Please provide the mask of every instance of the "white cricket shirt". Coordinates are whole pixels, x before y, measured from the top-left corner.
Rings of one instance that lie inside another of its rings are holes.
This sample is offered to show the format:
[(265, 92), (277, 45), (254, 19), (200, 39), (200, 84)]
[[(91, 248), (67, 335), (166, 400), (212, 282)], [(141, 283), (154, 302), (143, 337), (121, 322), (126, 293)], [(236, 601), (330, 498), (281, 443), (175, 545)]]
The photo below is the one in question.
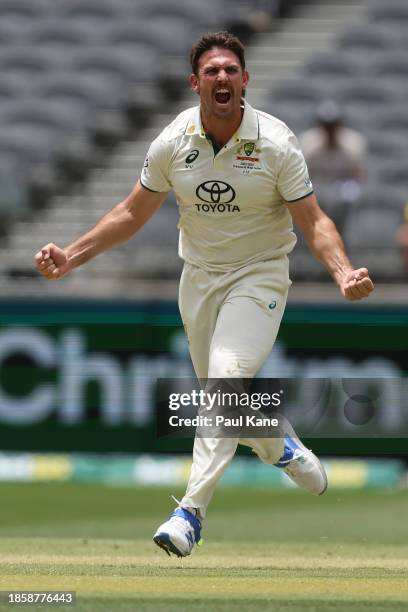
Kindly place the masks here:
[(288, 253), (293, 249), (296, 241), (291, 217), (284, 200), (291, 202), (302, 199), (313, 192), (305, 161), (294, 135), (284, 123), (271, 115), (254, 109), (246, 101), (241, 126), (227, 144), (216, 154), (202, 127), (199, 106), (185, 110), (154, 140), (149, 149), (141, 176), (141, 184), (147, 189), (158, 192), (174, 190), (179, 207), (180, 219), (179, 256), (186, 261), (209, 271), (230, 271), (251, 263), (272, 259)]

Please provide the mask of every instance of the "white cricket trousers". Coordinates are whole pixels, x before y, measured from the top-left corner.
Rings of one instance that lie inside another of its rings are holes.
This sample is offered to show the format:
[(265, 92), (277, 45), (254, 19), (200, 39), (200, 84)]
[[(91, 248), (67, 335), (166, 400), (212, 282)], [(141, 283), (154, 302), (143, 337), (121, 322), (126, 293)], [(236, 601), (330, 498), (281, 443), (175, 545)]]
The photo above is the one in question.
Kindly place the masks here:
[[(179, 295), (179, 308), (189, 343), (191, 358), (198, 379), (241, 378), (252, 379), (272, 350), (284, 311), (290, 282), (288, 270), (289, 266), (288, 258), (284, 256), (276, 259), (255, 263), (227, 273), (210, 272), (186, 263), (181, 276)], [(273, 464), (279, 460), (283, 452), (283, 440), (279, 438), (257, 438), (249, 439), (227, 438), (208, 438), (195, 436), (192, 467), (185, 495), (179, 504), (184, 507), (197, 508), (203, 519), (217, 483), (234, 456), (238, 443), (251, 447), (263, 462)]]

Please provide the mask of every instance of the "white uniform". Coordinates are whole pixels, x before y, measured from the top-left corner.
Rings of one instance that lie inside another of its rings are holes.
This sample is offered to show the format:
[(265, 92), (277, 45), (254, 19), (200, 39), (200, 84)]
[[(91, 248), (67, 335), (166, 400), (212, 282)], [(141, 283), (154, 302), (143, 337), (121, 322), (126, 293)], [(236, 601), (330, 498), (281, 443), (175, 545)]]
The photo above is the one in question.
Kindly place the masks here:
[[(292, 250), (296, 241), (291, 216), (284, 202), (300, 200), (313, 192), (305, 161), (293, 134), (283, 122), (265, 113), (255, 110), (245, 101), (244, 114), (240, 127), (227, 144), (216, 154), (202, 127), (199, 106), (189, 109), (180, 114), (159, 136), (150, 147), (141, 176), (141, 185), (150, 190), (160, 192), (174, 190), (180, 211), (179, 255), (186, 261), (180, 284), (179, 307), (189, 341), (193, 364), (198, 378), (252, 378), (272, 349), (283, 314), (290, 285), (287, 254)], [(198, 508), (203, 517), (216, 484), (235, 453), (238, 442), (249, 445), (265, 463), (277, 463), (283, 451), (283, 440), (260, 438), (247, 440), (197, 438), (194, 447), (192, 471), (182, 506)]]

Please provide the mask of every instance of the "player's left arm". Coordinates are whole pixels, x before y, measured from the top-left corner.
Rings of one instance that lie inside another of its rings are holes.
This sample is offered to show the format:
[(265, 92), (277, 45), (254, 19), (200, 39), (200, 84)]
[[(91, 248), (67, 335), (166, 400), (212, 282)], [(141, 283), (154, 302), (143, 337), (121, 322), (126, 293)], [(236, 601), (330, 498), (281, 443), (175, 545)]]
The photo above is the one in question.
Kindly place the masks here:
[(292, 203), (286, 202), (289, 210), (296, 225), (304, 236), (309, 247), (318, 260), (324, 264), (338, 286), (343, 296), (349, 300), (357, 300), (368, 297), (373, 290), (374, 286), (366, 268), (354, 269), (346, 254), (344, 244), (333, 222), (321, 209), (314, 194)]

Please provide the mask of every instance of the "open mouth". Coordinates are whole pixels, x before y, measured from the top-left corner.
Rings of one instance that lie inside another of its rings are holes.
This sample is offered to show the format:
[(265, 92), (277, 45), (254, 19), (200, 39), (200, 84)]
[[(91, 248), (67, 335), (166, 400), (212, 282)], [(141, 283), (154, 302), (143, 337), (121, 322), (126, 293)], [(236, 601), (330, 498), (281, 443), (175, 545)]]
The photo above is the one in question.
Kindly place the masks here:
[(215, 99), (217, 103), (222, 104), (228, 104), (231, 98), (231, 94), (229, 90), (227, 89), (220, 89), (215, 92)]

